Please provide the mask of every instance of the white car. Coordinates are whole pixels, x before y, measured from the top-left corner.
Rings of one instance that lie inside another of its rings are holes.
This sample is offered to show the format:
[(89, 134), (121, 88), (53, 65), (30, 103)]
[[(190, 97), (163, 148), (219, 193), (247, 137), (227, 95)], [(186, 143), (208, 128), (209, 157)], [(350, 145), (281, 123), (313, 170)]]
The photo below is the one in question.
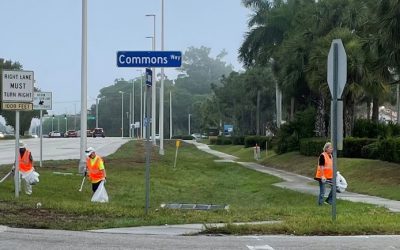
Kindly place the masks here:
[(4, 138), (5, 136), (3, 132), (0, 132), (0, 138)]
[(50, 138), (55, 137), (61, 137), (61, 133), (58, 131), (51, 131), (49, 134), (49, 136)]

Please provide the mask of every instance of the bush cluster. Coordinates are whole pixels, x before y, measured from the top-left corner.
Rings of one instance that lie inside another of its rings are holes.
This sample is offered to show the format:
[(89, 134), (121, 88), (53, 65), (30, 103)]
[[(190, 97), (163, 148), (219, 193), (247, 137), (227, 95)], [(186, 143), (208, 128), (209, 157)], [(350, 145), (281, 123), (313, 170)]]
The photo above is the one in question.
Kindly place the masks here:
[(176, 135), (172, 137), (172, 139), (176, 139), (187, 140), (191, 140), (195, 139), (193, 136), (189, 135)]
[(393, 137), (400, 136), (400, 125), (390, 122), (387, 124), (378, 122), (374, 122), (369, 120), (363, 119), (359, 119), (357, 120), (356, 120), (354, 125), (353, 132), (352, 132), (354, 137), (365, 138), (363, 137), (370, 138), (388, 138)]

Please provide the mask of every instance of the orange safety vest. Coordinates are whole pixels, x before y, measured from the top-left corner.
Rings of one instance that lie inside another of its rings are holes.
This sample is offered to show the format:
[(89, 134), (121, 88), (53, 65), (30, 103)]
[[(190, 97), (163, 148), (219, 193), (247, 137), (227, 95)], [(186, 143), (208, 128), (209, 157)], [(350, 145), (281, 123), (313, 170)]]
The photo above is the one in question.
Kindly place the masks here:
[(87, 167), (89, 172), (89, 176), (91, 180), (92, 183), (96, 183), (104, 179), (105, 177), (103, 171), (100, 170), (101, 163), (103, 162), (102, 158), (97, 155), (96, 155), (94, 160), (92, 162), (92, 160), (89, 156), (87, 159)]
[(24, 172), (28, 172), (32, 170), (33, 168), (33, 164), (30, 160), (30, 154), (31, 154), (29, 150), (26, 150), (22, 158), (20, 153), (18, 154), (19, 156), (19, 171)]
[(333, 177), (333, 164), (332, 159), (329, 155), (328, 153), (324, 152), (322, 154), (324, 157), (325, 163), (324, 167), (323, 174), (321, 173), (321, 169), (318, 162), (315, 178), (319, 179), (323, 176), (328, 179), (332, 179)]

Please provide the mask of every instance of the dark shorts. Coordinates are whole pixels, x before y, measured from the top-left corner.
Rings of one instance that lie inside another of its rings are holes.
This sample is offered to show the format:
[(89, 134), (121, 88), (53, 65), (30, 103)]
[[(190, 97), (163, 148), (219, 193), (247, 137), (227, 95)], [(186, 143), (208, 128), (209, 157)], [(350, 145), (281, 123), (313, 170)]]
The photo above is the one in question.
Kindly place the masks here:
[(101, 182), (102, 181), (100, 181), (96, 183), (92, 183), (92, 191), (95, 192), (99, 186)]

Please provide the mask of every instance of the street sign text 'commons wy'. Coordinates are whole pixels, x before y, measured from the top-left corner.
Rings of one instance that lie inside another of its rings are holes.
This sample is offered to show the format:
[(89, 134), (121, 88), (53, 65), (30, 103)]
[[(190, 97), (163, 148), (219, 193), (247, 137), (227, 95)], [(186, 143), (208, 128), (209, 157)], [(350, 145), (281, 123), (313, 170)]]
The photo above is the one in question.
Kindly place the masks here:
[(182, 63), (182, 53), (179, 51), (117, 51), (117, 66), (120, 67), (155, 67), (159, 68), (168, 67), (180, 67)]

